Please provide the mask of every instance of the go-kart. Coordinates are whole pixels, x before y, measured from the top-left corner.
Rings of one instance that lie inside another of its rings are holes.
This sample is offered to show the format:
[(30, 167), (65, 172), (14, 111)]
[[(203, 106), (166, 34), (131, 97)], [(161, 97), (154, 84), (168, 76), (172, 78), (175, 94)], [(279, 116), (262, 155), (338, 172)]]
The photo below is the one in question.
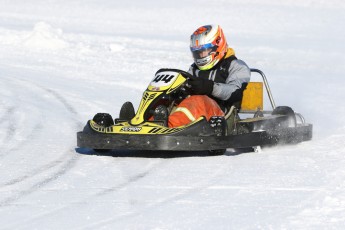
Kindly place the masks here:
[[(212, 117), (208, 120), (203, 116), (184, 126), (171, 128), (167, 127), (166, 120), (155, 119), (154, 112), (159, 105), (165, 105), (168, 111), (173, 111), (177, 104), (190, 95), (190, 91), (187, 83), (188, 78), (193, 77), (187, 72), (176, 69), (159, 69), (143, 94), (139, 107), (135, 112), (133, 108), (127, 106), (122, 108), (118, 117), (114, 120), (109, 113), (99, 113), (89, 120), (83, 130), (77, 133), (77, 145), (82, 148), (90, 148), (96, 151), (119, 150), (152, 150), (175, 151), (207, 151), (211, 154), (222, 154), (229, 148), (237, 149), (244, 148), (255, 148), (280, 144), (298, 143), (312, 139), (312, 124), (306, 123), (302, 115), (294, 112), (289, 106), (276, 106), (264, 72), (257, 69), (251, 69), (251, 72), (257, 73), (262, 76), (262, 82), (250, 82), (244, 92), (240, 111), (233, 106), (228, 109), (224, 117)], [(263, 110), (263, 84), (264, 85), (273, 110)]]

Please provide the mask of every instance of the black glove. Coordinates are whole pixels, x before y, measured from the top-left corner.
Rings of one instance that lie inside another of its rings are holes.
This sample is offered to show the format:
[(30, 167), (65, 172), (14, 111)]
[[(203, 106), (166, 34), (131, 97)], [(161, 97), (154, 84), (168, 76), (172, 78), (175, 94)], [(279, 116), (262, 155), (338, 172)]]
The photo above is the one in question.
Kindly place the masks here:
[(188, 80), (188, 84), (191, 86), (191, 90), (194, 95), (211, 95), (213, 88), (214, 82), (211, 80), (200, 77), (193, 77)]

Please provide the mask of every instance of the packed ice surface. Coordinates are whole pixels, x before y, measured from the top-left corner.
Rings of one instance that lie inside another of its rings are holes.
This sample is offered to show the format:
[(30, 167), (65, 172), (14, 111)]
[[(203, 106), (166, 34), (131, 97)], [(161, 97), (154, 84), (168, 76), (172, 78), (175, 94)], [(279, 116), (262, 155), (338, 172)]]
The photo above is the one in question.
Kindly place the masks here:
[[(1, 229), (342, 229), (345, 225), (345, 155), (344, 87), (345, 57), (344, 2), (339, 0), (264, 1), (244, 0), (174, 1), (164, 2), (156, 0), (140, 1), (98, 0), (53, 1), (34, 0), (28, 1), (0, 0), (0, 217)], [(123, 102), (131, 100), (137, 107), (143, 91), (157, 70), (164, 67), (187, 69), (192, 62), (189, 46), (189, 36), (200, 25), (221, 24), (230, 46), (235, 49), (237, 57), (244, 60), (250, 67), (263, 70), (267, 76), (277, 105), (286, 105), (303, 114), (306, 120), (314, 125), (314, 140), (293, 146), (282, 146), (266, 149), (262, 152), (232, 155), (230, 149), (224, 156), (208, 157), (206, 153), (178, 154), (138, 152), (113, 152), (107, 156), (97, 156), (91, 151), (76, 149), (76, 134), (96, 112), (107, 112), (116, 116)]]

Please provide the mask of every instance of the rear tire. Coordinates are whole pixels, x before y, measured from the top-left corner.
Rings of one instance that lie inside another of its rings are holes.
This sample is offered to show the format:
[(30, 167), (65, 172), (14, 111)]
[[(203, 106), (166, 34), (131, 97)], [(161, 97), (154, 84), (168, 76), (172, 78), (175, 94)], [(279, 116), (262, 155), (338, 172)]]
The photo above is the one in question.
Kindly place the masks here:
[(284, 115), (288, 118), (281, 123), (281, 126), (286, 127), (296, 127), (297, 125), (295, 112), (290, 107), (286, 106), (278, 106), (273, 110), (272, 115)]

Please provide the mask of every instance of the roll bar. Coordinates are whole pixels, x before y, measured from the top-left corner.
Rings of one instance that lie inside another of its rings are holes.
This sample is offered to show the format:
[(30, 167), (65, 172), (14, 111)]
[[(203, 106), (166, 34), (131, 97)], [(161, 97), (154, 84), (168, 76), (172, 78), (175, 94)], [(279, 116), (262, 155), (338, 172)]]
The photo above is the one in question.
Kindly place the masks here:
[(259, 73), (262, 77), (263, 81), (264, 84), (270, 101), (272, 108), (275, 109), (276, 107), (273, 97), (273, 96), (270, 89), (267, 79), (265, 75), (261, 70), (253, 68), (251, 68), (250, 71), (253, 72)]

